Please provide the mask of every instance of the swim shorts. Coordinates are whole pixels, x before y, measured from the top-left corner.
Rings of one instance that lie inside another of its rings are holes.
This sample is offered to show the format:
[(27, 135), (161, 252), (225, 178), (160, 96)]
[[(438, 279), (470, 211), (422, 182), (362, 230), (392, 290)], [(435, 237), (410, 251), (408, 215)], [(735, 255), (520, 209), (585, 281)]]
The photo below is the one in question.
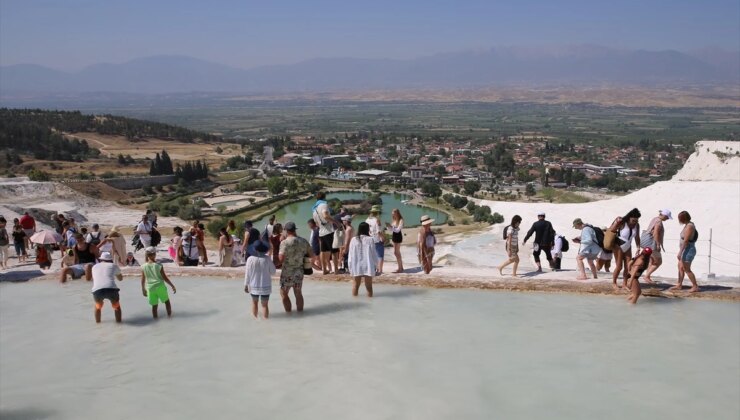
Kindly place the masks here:
[(302, 286), (304, 276), (304, 272), (302, 267), (294, 268), (288, 268), (284, 267), (281, 271), (280, 280), (280, 288), (286, 289), (292, 287), (296, 287), (298, 288)]
[(323, 236), (320, 236), (320, 251), (323, 252), (328, 252), (332, 251), (333, 240), (334, 238), (334, 232)]
[(111, 303), (115, 303), (119, 301), (119, 289), (113, 288), (105, 288), (103, 289), (99, 289), (93, 292), (92, 291), (93, 297), (95, 302), (102, 303), (105, 298), (111, 301)]
[(164, 303), (169, 301), (169, 298), (166, 286), (163, 282), (147, 290), (147, 295), (149, 304), (153, 306), (158, 304), (160, 302)]
[(694, 244), (693, 243), (689, 243), (687, 247), (683, 250), (683, 252), (681, 256), (681, 261), (686, 262), (692, 262), (696, 255), (696, 249)]
[(256, 302), (261, 299), (263, 302), (269, 300), (270, 295), (260, 295), (250, 294), (252, 298), (253, 301)]

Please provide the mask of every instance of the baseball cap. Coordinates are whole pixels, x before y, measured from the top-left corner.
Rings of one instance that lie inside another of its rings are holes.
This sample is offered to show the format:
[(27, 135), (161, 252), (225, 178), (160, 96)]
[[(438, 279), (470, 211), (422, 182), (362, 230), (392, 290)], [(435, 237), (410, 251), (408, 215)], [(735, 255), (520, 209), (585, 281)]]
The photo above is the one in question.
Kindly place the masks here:
[(582, 219), (581, 218), (577, 218), (573, 220), (573, 227), (576, 227), (578, 225), (582, 225), (583, 223)]
[(112, 261), (112, 257), (110, 253), (111, 252), (102, 252), (100, 255), (99, 260), (104, 261)]
[(291, 221), (285, 223), (284, 228), (287, 231), (295, 232), (297, 228), (295, 223)]
[(660, 214), (668, 218), (668, 219), (672, 219), (672, 214), (670, 210), (668, 209), (662, 209), (661, 211), (660, 209)]

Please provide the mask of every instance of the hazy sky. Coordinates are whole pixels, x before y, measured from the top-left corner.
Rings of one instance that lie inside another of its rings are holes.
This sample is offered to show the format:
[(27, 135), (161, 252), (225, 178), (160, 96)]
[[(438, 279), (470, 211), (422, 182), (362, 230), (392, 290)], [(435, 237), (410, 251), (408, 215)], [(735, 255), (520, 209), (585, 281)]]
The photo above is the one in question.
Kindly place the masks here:
[(59, 69), (75, 69), (99, 62), (117, 63), (140, 57), (162, 54), (182, 54), (239, 67), (296, 62), (317, 57), (410, 58), (442, 52), (487, 48), (494, 46), (589, 44), (631, 48), (688, 50), (709, 46), (740, 50), (740, 0), (507, 0), (444, 1), (424, 0), (325, 1), (321, 0), (263, 1), (175, 0), (0, 0), (0, 64), (36, 63)]

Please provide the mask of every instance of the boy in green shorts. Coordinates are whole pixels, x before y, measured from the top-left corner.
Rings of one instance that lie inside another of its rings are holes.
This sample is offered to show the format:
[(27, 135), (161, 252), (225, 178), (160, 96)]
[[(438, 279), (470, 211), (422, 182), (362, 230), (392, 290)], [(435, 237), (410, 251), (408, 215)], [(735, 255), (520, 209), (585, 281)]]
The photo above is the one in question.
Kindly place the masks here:
[(155, 247), (148, 247), (145, 251), (146, 262), (142, 266), (141, 286), (143, 295), (149, 299), (149, 304), (152, 305), (152, 314), (154, 318), (158, 318), (158, 306), (159, 302), (165, 303), (167, 314), (169, 318), (172, 314), (171, 305), (166, 288), (165, 283), (169, 284), (172, 289), (173, 293), (177, 293), (174, 285), (167, 276), (162, 265), (155, 262), (157, 252)]

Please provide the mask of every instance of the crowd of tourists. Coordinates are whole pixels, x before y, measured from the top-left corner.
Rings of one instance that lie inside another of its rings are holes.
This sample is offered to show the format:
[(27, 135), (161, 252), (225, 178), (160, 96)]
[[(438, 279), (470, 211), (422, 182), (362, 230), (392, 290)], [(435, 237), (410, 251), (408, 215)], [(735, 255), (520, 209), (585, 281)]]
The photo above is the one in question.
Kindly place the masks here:
[[(383, 274), (386, 244), (392, 245), (397, 265), (395, 273), (406, 272), (400, 248), (404, 238), (404, 219), (399, 209), (393, 209), (389, 221), (381, 222), (382, 206), (372, 205), (368, 217), (353, 228), (353, 215), (344, 207), (333, 213), (324, 192), (319, 192), (305, 225), (305, 235), (301, 236), (295, 220), (279, 223), (273, 215), (261, 231), (250, 220), (243, 223), (243, 235), (233, 219), (219, 230), (217, 265), (221, 267), (245, 266), (244, 289), (252, 298), (252, 314), (257, 317), (261, 305), (263, 318), (269, 317), (268, 299), (272, 293), (271, 276), (279, 271), (280, 298), (286, 312), (293, 312), (293, 303), (289, 295), (292, 289), (296, 311), (302, 311), (304, 306), (302, 291), (304, 277), (317, 271), (326, 274), (348, 274), (353, 277), (352, 294), (356, 297), (363, 282), (369, 298), (373, 296), (373, 278)], [(36, 221), (28, 212), (13, 221), (13, 229), (7, 230), (5, 217), (0, 216), (0, 267), (8, 268), (8, 248), (12, 240), (19, 263), (26, 263), (30, 249), (36, 248), (35, 262), (43, 269), (50, 269), (53, 251), (58, 249), (61, 256), (60, 282), (83, 277), (92, 282), (96, 321), (100, 322), (102, 304), (105, 299), (111, 300), (117, 321), (122, 319), (116, 280), (122, 280), (120, 267), (140, 267), (142, 294), (148, 298), (154, 318), (158, 316), (158, 305), (164, 302), (168, 316), (173, 314), (166, 284), (176, 293), (176, 288), (157, 259), (157, 247), (161, 242), (156, 213), (148, 210), (133, 229), (132, 251), (127, 251), (127, 242), (116, 226), (105, 235), (95, 223), (89, 229), (78, 226), (74, 218), (59, 214), (54, 218), (55, 234), (49, 240), (46, 232), (37, 230)], [(636, 208), (617, 218), (608, 227), (598, 228), (576, 217), (572, 226), (582, 233), (571, 242), (579, 245), (576, 257), (578, 280), (587, 280), (586, 263), (593, 278), (597, 280), (600, 269), (610, 272), (614, 288), (629, 291), (628, 301), (636, 303), (641, 294), (640, 277), (645, 272), (644, 282), (653, 283), (651, 276), (663, 261), (664, 222), (673, 219), (669, 209), (660, 210), (643, 231), (639, 230), (640, 211)], [(540, 255), (544, 254), (552, 270), (560, 270), (563, 255), (570, 247), (568, 239), (556, 232), (544, 212), (540, 212), (521, 242), (523, 248), (532, 237), (532, 250), (537, 272), (543, 272)], [(209, 263), (205, 240), (205, 225), (195, 220), (189, 228), (175, 227), (167, 250), (171, 260), (179, 266), (205, 266)], [(697, 231), (687, 211), (678, 213), (678, 220), (683, 226), (678, 254), (678, 282), (672, 289), (681, 289), (685, 277), (690, 278), (692, 293), (700, 290), (690, 266), (696, 254)], [(419, 221), (420, 227), (416, 242), (418, 261), (423, 272), (428, 274), (432, 271), (436, 238), (432, 229), (433, 219), (424, 214)], [(515, 214), (503, 231), (507, 259), (498, 267), (502, 277), (504, 268), (511, 265), (513, 278), (518, 276), (521, 217)], [(144, 262), (137, 261), (134, 252), (144, 248)]]
[[(596, 227), (585, 222), (580, 218), (574, 219), (572, 227), (581, 231), (581, 235), (570, 240), (580, 246), (575, 257), (577, 266), (577, 280), (587, 280), (585, 265), (588, 264), (592, 277), (597, 280), (599, 271), (603, 269), (612, 275), (613, 288), (629, 290), (628, 300), (632, 303), (636, 303), (641, 294), (639, 278), (645, 272), (645, 283), (655, 283), (650, 276), (663, 264), (664, 240), (664, 222), (673, 219), (670, 209), (662, 209), (651, 220), (645, 229), (641, 231), (639, 221), (641, 213), (636, 207), (624, 215), (616, 217), (608, 227)], [(534, 235), (532, 249), (537, 272), (542, 272), (541, 255), (543, 251), (551, 269), (560, 271), (563, 253), (568, 251), (570, 246), (567, 238), (557, 233), (544, 212), (540, 212), (522, 241), (522, 247)], [(691, 284), (690, 292), (699, 292), (699, 287), (691, 267), (692, 262), (696, 255), (696, 242), (698, 238), (698, 232), (687, 211), (681, 211), (678, 215), (678, 221), (684, 226), (680, 234), (680, 243), (677, 255), (678, 281), (671, 289), (682, 290), (684, 278), (688, 277)], [(504, 229), (505, 248), (507, 253), (507, 258), (498, 268), (501, 275), (507, 266), (512, 265), (512, 276), (516, 278), (519, 261), (519, 231), (523, 219), (516, 214)], [(622, 273), (622, 283), (618, 283), (619, 274)], [(615, 267), (610, 272), (612, 259)]]

